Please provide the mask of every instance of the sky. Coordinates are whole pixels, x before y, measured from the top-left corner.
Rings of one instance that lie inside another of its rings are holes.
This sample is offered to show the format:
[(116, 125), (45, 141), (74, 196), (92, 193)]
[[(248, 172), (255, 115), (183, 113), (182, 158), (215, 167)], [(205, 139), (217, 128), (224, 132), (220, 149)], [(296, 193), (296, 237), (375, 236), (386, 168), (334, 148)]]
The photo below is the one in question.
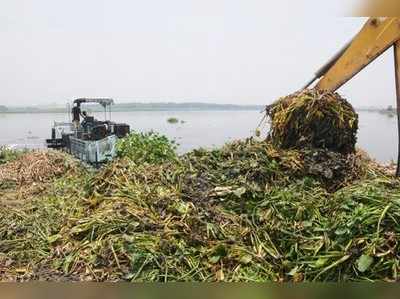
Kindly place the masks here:
[[(348, 11), (352, 1), (290, 0), (145, 0), (0, 0), (0, 105), (18, 106), (27, 105), (63, 104), (77, 97), (112, 97), (118, 102), (206, 102), (244, 104), (268, 104), (279, 97), (296, 91), (312, 77), (314, 72), (359, 31), (366, 18), (343, 17)], [(392, 53), (388, 52), (370, 66), (339, 91), (355, 106), (386, 106), (395, 104), (394, 75)]]

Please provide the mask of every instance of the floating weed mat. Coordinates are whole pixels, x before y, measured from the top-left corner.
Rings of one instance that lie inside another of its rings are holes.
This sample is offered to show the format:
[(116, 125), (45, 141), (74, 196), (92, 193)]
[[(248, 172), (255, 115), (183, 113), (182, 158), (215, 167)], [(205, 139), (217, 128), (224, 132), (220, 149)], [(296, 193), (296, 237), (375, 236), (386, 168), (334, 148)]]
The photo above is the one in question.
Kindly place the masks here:
[[(345, 175), (341, 190), (327, 190), (326, 183), (336, 181), (337, 173), (321, 178), (321, 173), (330, 167), (328, 161), (335, 158), (328, 152), (318, 151), (280, 150), (267, 143), (249, 139), (229, 144), (218, 150), (198, 150), (190, 152), (173, 162), (136, 164), (132, 159), (116, 160), (96, 174), (83, 174), (64, 176), (56, 180), (48, 192), (35, 197), (18, 207), (0, 208), (0, 280), (105, 281), (244, 281), (252, 282), (271, 281), (397, 281), (399, 268), (398, 244), (400, 233), (400, 184), (361, 154), (353, 157), (359, 165), (359, 171)], [(310, 170), (308, 165), (313, 156), (316, 162), (325, 161), (322, 169)]]
[(326, 149), (335, 152), (346, 154), (355, 152), (356, 136), (358, 128), (358, 116), (351, 105), (343, 98), (339, 94), (330, 92), (324, 92), (314, 89), (310, 90), (306, 90), (281, 98), (276, 102), (266, 108), (266, 112), (271, 121), (271, 128), (269, 134), (269, 139), (277, 146), (284, 148), (304, 148), (306, 147)]

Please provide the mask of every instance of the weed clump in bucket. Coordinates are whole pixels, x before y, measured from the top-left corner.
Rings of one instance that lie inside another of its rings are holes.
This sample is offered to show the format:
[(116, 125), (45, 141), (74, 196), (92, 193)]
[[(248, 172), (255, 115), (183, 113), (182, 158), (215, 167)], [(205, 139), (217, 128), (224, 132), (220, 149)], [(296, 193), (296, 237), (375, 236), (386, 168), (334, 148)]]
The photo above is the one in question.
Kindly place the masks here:
[(339, 94), (330, 92), (324, 92), (313, 89), (311, 90), (305, 90), (282, 98), (266, 108), (266, 112), (271, 121), (271, 128), (269, 134), (269, 138), (273, 144), (284, 149), (297, 148), (314, 148), (323, 149), (344, 154), (355, 153), (356, 136), (358, 128), (358, 117), (352, 106), (343, 98)]

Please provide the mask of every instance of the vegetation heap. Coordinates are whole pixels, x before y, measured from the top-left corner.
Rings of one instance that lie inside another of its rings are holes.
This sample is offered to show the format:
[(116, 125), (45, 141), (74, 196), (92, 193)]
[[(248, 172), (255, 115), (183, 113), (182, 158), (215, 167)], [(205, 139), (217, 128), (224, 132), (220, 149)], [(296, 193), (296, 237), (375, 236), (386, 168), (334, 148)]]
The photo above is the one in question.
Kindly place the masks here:
[[(199, 149), (181, 156), (171, 155), (174, 145), (160, 136), (134, 133), (118, 147), (120, 157), (97, 172), (84, 170), (63, 172), (39, 193), (29, 194), (18, 204), (0, 204), (0, 280), (7, 281), (50, 280), (61, 281), (252, 281), (397, 281), (400, 268), (399, 248), (400, 224), (400, 183), (360, 151), (346, 156), (324, 149), (280, 149), (269, 142), (250, 139), (234, 142), (214, 150)], [(0, 185), (0, 192), (18, 192), (19, 186)], [(5, 169), (15, 164), (5, 163), (0, 169)], [(23, 156), (11, 163), (27, 158)]]

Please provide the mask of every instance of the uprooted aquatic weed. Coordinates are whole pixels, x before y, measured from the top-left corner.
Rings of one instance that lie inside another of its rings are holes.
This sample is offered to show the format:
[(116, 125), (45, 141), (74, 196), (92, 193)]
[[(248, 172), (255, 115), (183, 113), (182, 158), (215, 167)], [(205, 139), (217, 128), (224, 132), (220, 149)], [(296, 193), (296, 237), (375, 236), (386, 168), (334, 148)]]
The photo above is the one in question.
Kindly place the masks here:
[(152, 131), (144, 133), (132, 132), (126, 137), (117, 141), (117, 157), (129, 159), (136, 162), (137, 164), (148, 163), (161, 163), (167, 161), (173, 161), (177, 159), (176, 150), (177, 146), (175, 141), (169, 139), (165, 136)]
[(2, 146), (0, 146), (0, 165), (12, 161), (16, 159), (20, 156), (26, 152), (27, 151), (21, 150), (16, 150), (10, 149), (6, 147)]
[(331, 168), (335, 176), (322, 178), (307, 166), (314, 153), (279, 150), (267, 143), (251, 139), (227, 145), (217, 151), (196, 150), (181, 157), (175, 162), (137, 164), (132, 159), (120, 159), (113, 162), (99, 172), (94, 174), (70, 175), (58, 179), (51, 190), (17, 207), (0, 207), (0, 276), (2, 280), (34, 280), (148, 281), (327, 281), (396, 280), (399, 268), (398, 247), (400, 228), (398, 221), (400, 211), (399, 182), (388, 177), (370, 161), (359, 155), (362, 173), (344, 175), (341, 190), (326, 190), (327, 182), (337, 180), (335, 169), (327, 160), (336, 157), (325, 153), (319, 153), (315, 163), (324, 161), (324, 170)]
[(271, 128), (269, 134), (270, 140), (277, 146), (284, 148), (296, 148), (300, 149), (306, 147), (325, 149), (344, 154), (355, 153), (356, 137), (358, 126), (358, 116), (351, 105), (337, 93), (328, 92), (312, 89), (310, 90), (304, 90), (280, 99), (266, 108), (266, 112), (271, 121)]
[(0, 204), (8, 205), (31, 198), (47, 190), (55, 179), (67, 175), (77, 175), (83, 171), (75, 159), (65, 153), (54, 151), (46, 151), (36, 150), (32, 151), (17, 152), (13, 159), (4, 164), (0, 165)]
[[(396, 220), (400, 211), (399, 207), (398, 186), (392, 186), (388, 191), (384, 185), (393, 183), (377, 179), (361, 183), (332, 195), (328, 193), (311, 178), (293, 183), (284, 188), (274, 187), (264, 194), (260, 193), (255, 197), (243, 194), (235, 200), (228, 194), (220, 194), (212, 204), (198, 207), (181, 199), (173, 190), (161, 190), (152, 186), (142, 188), (143, 195), (123, 196), (110, 196), (94, 207), (80, 200), (37, 202), (38, 216), (58, 221), (58, 226), (38, 219), (31, 219), (34, 224), (29, 232), (34, 235), (24, 242), (18, 241), (20, 250), (11, 242), (1, 242), (2, 250), (16, 267), (19, 263), (32, 264), (20, 278), (27, 279), (36, 275), (35, 269), (59, 271), (65, 276), (86, 280), (183, 281), (223, 279), (229, 281), (260, 281), (271, 280), (284, 281), (323, 280), (336, 281), (374, 279), (396, 279), (397, 247), (399, 228)], [(59, 215), (69, 207), (71, 214)], [(166, 195), (173, 200), (160, 199), (161, 195)], [(12, 233), (1, 239), (14, 237)], [(245, 201), (245, 205), (240, 205), (240, 199)], [(12, 225), (8, 230), (12, 231), (16, 228)], [(384, 203), (381, 198), (388, 198)]]

